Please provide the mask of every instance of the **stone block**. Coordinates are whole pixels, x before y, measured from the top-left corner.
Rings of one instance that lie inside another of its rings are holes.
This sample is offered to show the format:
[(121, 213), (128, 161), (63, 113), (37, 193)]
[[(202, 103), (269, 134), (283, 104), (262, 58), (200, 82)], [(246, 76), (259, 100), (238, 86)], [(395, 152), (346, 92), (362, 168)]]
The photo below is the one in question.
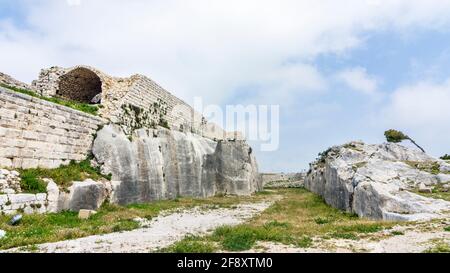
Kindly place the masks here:
[(85, 220), (90, 218), (92, 216), (96, 214), (97, 212), (93, 210), (87, 210), (83, 209), (79, 211), (79, 213), (78, 218), (81, 219)]
[(12, 194), (8, 196), (12, 204), (30, 203), (36, 201), (36, 195), (32, 194)]
[(12, 160), (8, 158), (0, 157), (0, 167), (9, 168), (13, 167), (13, 165)]
[(3, 206), (8, 203), (8, 199), (9, 200), (7, 195), (3, 194), (0, 194), (0, 206)]
[(38, 167), (39, 165), (39, 160), (37, 159), (24, 158), (22, 162), (22, 168), (25, 169), (33, 169)]
[(47, 200), (47, 194), (43, 193), (40, 193), (36, 194), (36, 200), (39, 201), (43, 201)]

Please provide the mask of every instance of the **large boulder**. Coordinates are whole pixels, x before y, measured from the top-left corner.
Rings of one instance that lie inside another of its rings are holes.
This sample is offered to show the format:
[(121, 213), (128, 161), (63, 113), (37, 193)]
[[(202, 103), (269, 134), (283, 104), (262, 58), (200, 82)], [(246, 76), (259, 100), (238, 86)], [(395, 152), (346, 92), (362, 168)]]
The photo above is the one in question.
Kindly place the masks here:
[(112, 175), (112, 182), (113, 192), (111, 202), (122, 204), (139, 203), (165, 199), (172, 199), (179, 196), (196, 197), (207, 197), (223, 193), (248, 195), (260, 189), (261, 185), (255, 159), (250, 147), (243, 141), (222, 141), (218, 142), (193, 134), (164, 129), (140, 129), (135, 131), (132, 138), (125, 135), (121, 128), (115, 125), (108, 125), (99, 131), (93, 145), (93, 153), (97, 161), (101, 166), (103, 173)]
[(110, 192), (109, 192), (107, 183), (97, 182), (90, 179), (81, 182), (73, 182), (71, 186), (66, 190), (60, 190), (56, 184), (51, 180), (47, 178), (47, 193), (48, 205), (47, 210), (50, 212), (56, 212), (68, 210), (71, 211), (78, 211), (83, 209), (90, 210), (96, 210), (108, 199)]
[(447, 171), (450, 165), (446, 162), (432, 157), (416, 149), (408, 148), (398, 144), (388, 143), (377, 145), (370, 145), (359, 142), (353, 142), (340, 146), (335, 146), (323, 153), (319, 159), (312, 164), (305, 181), (305, 187), (323, 197), (326, 202), (336, 208), (365, 217), (373, 219), (394, 220), (419, 220), (440, 217), (450, 210), (450, 202), (426, 197), (418, 194), (420, 186), (432, 188), (438, 185), (443, 185), (450, 182), (450, 177)]

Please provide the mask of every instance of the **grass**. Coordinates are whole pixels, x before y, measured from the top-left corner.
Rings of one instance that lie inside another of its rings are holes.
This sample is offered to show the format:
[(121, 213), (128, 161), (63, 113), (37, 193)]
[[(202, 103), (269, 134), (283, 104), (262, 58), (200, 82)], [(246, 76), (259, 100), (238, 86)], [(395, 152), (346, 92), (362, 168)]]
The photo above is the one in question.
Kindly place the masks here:
[[(273, 194), (282, 195), (284, 198), (276, 202), (268, 209), (248, 222), (237, 226), (226, 226), (217, 228), (212, 234), (201, 237), (189, 238), (177, 243), (183, 245), (187, 239), (192, 246), (192, 241), (203, 243), (209, 243), (217, 245), (220, 250), (231, 251), (243, 251), (251, 249), (255, 247), (258, 241), (274, 242), (306, 248), (312, 246), (314, 237), (331, 238), (339, 238), (357, 240), (368, 235), (394, 226), (399, 223), (389, 222), (380, 222), (361, 219), (354, 215), (345, 213), (326, 205), (320, 197), (304, 189), (278, 189)], [(170, 253), (174, 248), (170, 247), (165, 250)]]
[(450, 226), (448, 226), (444, 228), (445, 231), (450, 232)]
[(430, 248), (423, 252), (426, 253), (450, 253), (450, 246), (448, 243), (441, 241), (437, 241), (434, 246)]
[(428, 161), (430, 162), (425, 162), (409, 161), (405, 161), (405, 163), (412, 167), (417, 169), (423, 171), (436, 175), (440, 173), (441, 173), (440, 168), (440, 166), (438, 162)]
[(99, 169), (91, 166), (90, 159), (87, 159), (78, 163), (72, 160), (68, 165), (53, 169), (40, 169), (42, 168), (33, 169), (19, 170), (21, 177), (21, 187), (24, 192), (33, 193), (46, 193), (46, 185), (42, 178), (50, 178), (63, 189), (70, 187), (73, 181), (82, 181), (89, 179), (98, 180), (104, 178), (110, 180), (112, 177), (102, 175)]
[[(24, 215), (20, 224), (16, 226), (10, 226), (8, 223), (11, 216), (0, 215), (0, 229), (6, 231), (7, 236), (0, 240), (0, 249), (7, 249), (17, 247), (26, 247), (49, 242), (54, 242), (84, 237), (94, 235), (131, 230), (141, 227), (132, 219), (139, 218), (152, 219), (158, 215), (163, 211), (181, 208), (190, 208), (198, 206), (207, 206), (232, 207), (241, 202), (255, 202), (264, 200), (264, 195), (258, 195), (251, 197), (215, 197), (204, 199), (184, 198), (180, 198), (173, 200), (159, 201), (151, 203), (130, 205), (125, 207), (116, 205), (106, 204), (99, 209), (97, 213), (87, 220), (79, 220), (77, 212), (65, 212), (41, 215)], [(173, 248), (172, 251), (180, 251), (184, 249), (192, 251), (196, 249), (201, 249), (201, 252), (206, 252), (212, 246), (207, 243), (202, 243), (188, 242), (184, 245), (180, 244), (177, 248)]]
[(37, 98), (44, 100), (61, 105), (92, 115), (98, 115), (99, 106), (86, 103), (84, 103), (58, 98), (42, 96), (32, 91), (14, 87), (9, 86), (4, 84), (0, 84), (0, 86), (6, 88), (15, 92), (24, 94)]
[(439, 184), (433, 187), (435, 188), (432, 189), (432, 193), (424, 193), (417, 191), (419, 190), (413, 191), (417, 194), (421, 195), (425, 197), (436, 199), (441, 199), (446, 201), (450, 201), (450, 192), (443, 192), (442, 189), (443, 189), (442, 185), (439, 185)]
[(217, 248), (213, 243), (209, 242), (203, 242), (199, 240), (198, 241), (198, 237), (190, 236), (188, 236), (183, 240), (174, 244), (164, 251), (165, 252), (178, 253), (213, 253)]

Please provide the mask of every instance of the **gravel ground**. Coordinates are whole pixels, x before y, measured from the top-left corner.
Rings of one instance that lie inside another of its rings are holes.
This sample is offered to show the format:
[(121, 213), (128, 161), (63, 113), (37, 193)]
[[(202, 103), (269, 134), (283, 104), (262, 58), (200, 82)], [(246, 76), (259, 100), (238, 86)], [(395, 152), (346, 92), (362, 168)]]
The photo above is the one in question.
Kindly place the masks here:
[[(148, 253), (170, 245), (190, 234), (196, 235), (205, 234), (220, 226), (227, 225), (237, 225), (249, 219), (268, 208), (273, 203), (269, 202), (263, 202), (261, 203), (245, 204), (239, 205), (235, 208), (231, 209), (220, 208), (214, 209), (196, 208), (179, 212), (174, 212), (170, 214), (163, 214), (149, 221), (142, 221), (141, 225), (146, 227), (131, 231), (92, 236), (73, 240), (37, 245), (37, 251), (32, 252), (57, 253)], [(10, 252), (23, 252), (23, 249), (18, 248), (7, 251)]]

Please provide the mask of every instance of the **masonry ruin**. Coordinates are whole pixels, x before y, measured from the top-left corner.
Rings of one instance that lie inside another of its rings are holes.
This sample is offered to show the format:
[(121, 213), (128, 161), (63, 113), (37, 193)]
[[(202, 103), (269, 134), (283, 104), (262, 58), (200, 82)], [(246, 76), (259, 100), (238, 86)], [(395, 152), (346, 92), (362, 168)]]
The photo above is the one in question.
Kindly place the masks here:
[(88, 69), (80, 67), (73, 70), (60, 77), (59, 87), (56, 95), (62, 98), (79, 102), (89, 103), (93, 103), (93, 99), (97, 96), (102, 93), (102, 83), (99, 77), (92, 71)]
[[(112, 77), (90, 66), (76, 66), (70, 68), (52, 67), (41, 71), (37, 80), (28, 85), (0, 73), (0, 124), (0, 168), (17, 169), (43, 168), (49, 169), (94, 156), (92, 163), (100, 167), (104, 175), (112, 177), (110, 181), (75, 181), (69, 192), (59, 188), (53, 183), (49, 183), (47, 197), (20, 193), (10, 188), (0, 189), (0, 211), (11, 213), (18, 209), (26, 209), (29, 213), (66, 210), (95, 209), (105, 201), (122, 204), (149, 202), (156, 200), (175, 198), (179, 196), (207, 197), (219, 194), (248, 195), (263, 188), (253, 150), (238, 132), (227, 132), (215, 124), (209, 122), (189, 105), (166, 90), (145, 75), (135, 75), (125, 78)], [(82, 103), (98, 105), (98, 115), (92, 115), (42, 99), (53, 97)], [(38, 210), (32, 208), (40, 201), (50, 205)], [(30, 90), (26, 92), (18, 92), (17, 88)], [(28, 92), (35, 92), (37, 96), (30, 96)], [(8, 180), (2, 185), (9, 185)]]

